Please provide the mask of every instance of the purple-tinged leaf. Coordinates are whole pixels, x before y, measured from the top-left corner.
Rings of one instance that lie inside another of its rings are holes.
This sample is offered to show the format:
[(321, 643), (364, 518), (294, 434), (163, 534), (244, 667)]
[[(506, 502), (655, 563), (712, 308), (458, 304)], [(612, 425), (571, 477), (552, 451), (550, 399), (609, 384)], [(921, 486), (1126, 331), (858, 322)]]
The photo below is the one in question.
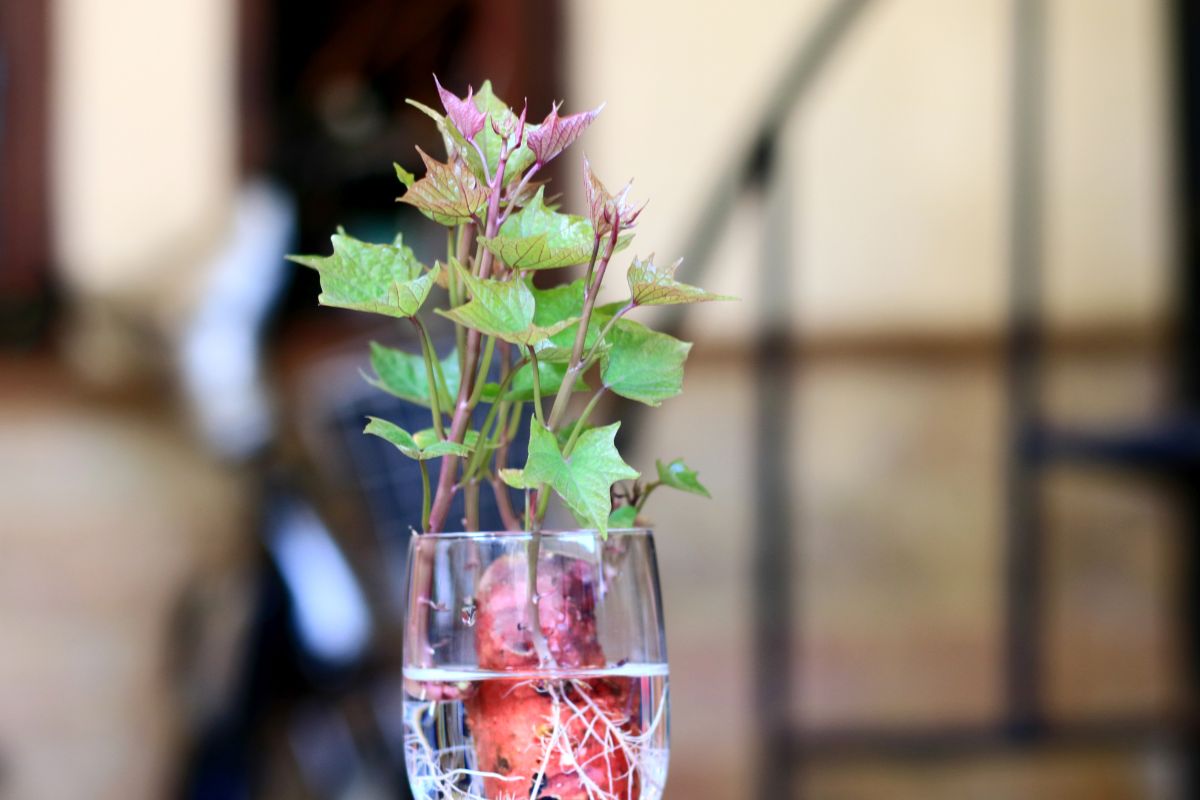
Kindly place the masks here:
[(418, 147), (418, 151), (426, 167), (426, 175), (411, 185), (406, 193), (399, 200), (414, 206), (431, 219), (441, 224), (451, 226), (471, 221), (486, 208), (488, 200), (488, 190), (462, 160), (454, 156), (449, 163), (437, 162)]
[(584, 190), (590, 218), (597, 235), (602, 236), (612, 232), (614, 227), (623, 230), (633, 227), (644, 206), (634, 208), (628, 197), (632, 184), (628, 184), (615, 196), (610, 193), (592, 171), (588, 159), (584, 156)]
[(484, 127), (487, 115), (478, 108), (474, 101), (474, 95), (473, 88), (469, 87), (468, 94), (465, 99), (459, 97), (445, 89), (435, 75), (434, 79), (443, 105), (450, 120), (466, 140), (471, 141)]
[[(483, 128), (478, 141), (486, 158), (489, 177), (495, 171), (502, 147), (507, 143), (510, 153), (503, 178), (503, 185), (509, 185), (534, 163), (535, 157), (525, 141), (515, 141), (516, 133), (522, 128), (520, 117), (501, 99), (495, 95), (490, 81), (484, 81), (474, 99), (476, 106), (490, 118), (491, 122)], [(522, 138), (527, 140), (528, 126)]]
[(412, 99), (406, 99), (407, 103), (425, 114), (434, 120), (443, 138), (448, 160), (452, 160), (456, 158), (466, 161), (472, 172), (480, 181), (487, 183), (488, 179), (486, 168), (478, 151), (472, 145), (445, 116), (430, 107)]
[(643, 261), (635, 257), (628, 270), (627, 277), (633, 304), (642, 306), (647, 305), (665, 305), (686, 304), (709, 301), (735, 300), (735, 297), (712, 293), (697, 287), (674, 280), (674, 275), (682, 259), (667, 267), (661, 268), (655, 267), (652, 254), (647, 260)]
[[(544, 202), (544, 193), (540, 190), (528, 204), (504, 223), (496, 237), (480, 237), (480, 242), (510, 268), (518, 270), (559, 268), (588, 262), (595, 244), (595, 233), (589, 221), (582, 216), (563, 214), (549, 209)], [(627, 244), (628, 240), (617, 243), (619, 247)]]
[(532, 127), (527, 134), (527, 144), (540, 164), (546, 164), (568, 147), (590, 126), (602, 109), (603, 105), (593, 110), (562, 117), (557, 116), (561, 104), (555, 103), (550, 113), (540, 125)]

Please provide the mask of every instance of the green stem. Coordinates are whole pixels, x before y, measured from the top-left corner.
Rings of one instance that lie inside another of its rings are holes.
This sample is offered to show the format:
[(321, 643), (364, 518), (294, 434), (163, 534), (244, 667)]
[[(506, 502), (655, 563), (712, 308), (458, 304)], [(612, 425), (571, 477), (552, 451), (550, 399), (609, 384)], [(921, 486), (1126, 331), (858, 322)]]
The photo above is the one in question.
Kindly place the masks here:
[[(488, 448), (484, 446), (486, 432), (498, 415), (500, 418), (495, 430), (499, 431), (504, 429), (507, 425), (505, 414), (507, 404), (500, 400), (509, 385), (516, 370), (514, 369), (504, 376), (499, 384), (497, 401), (493, 403), (480, 429), (480, 437), (477, 443), (476, 450), (471, 456), (463, 476), (472, 476), (479, 467)], [(524, 361), (518, 363), (518, 368), (524, 365)]]
[(661, 481), (656, 480), (647, 485), (644, 489), (635, 506), (638, 512), (640, 513), (644, 506), (648, 498), (653, 491), (661, 485)]
[(534, 530), (540, 530), (546, 514), (551, 494), (547, 486), (543, 484), (538, 487), (537, 496)]
[(584, 429), (587, 420), (595, 408), (599, 401), (606, 392), (608, 388), (602, 386), (593, 396), (582, 412), (576, 423), (576, 425), (563, 449), (563, 457), (566, 458), (570, 455), (581, 433)]
[(618, 320), (635, 307), (632, 298), (627, 305), (618, 310), (601, 331), (596, 340), (583, 358), (582, 363), (582, 371), (586, 371), (594, 362), (604, 341)]
[(517, 402), (514, 406), (508, 429), (506, 435), (509, 440), (513, 439), (518, 431), (521, 422), (524, 402)]
[(536, 354), (532, 346), (528, 347), (531, 366), (534, 398), (534, 408), (536, 419), (544, 426), (546, 425), (543, 413), (542, 404), (542, 398), (540, 380), (540, 372)]
[(603, 256), (597, 265), (596, 254), (599, 250), (600, 238), (596, 238), (593, 249), (593, 254), (585, 280), (585, 293), (584, 306), (567, 373), (555, 399), (550, 416), (550, 429), (555, 430), (566, 410), (567, 403), (576, 379), (581, 371), (581, 364), (587, 332), (594, 307), (607, 266), (614, 252), (620, 226), (614, 225)]
[(428, 533), (430, 522), (431, 496), (430, 481), (427, 466), (425, 460), (418, 460), (422, 481), (423, 496), (422, 505), (422, 530)]
[(483, 391), (491, 365), (496, 342), (495, 338), (489, 336), (485, 348), (476, 379), (474, 389), (469, 401), (469, 404), (472, 410), (477, 406)]
[(536, 162), (533, 166), (527, 170), (525, 174), (514, 190), (509, 194), (509, 202), (500, 218), (500, 224), (502, 225), (513, 211), (515, 207), (515, 202), (530, 180), (540, 169), (542, 165), (541, 162)]
[(440, 440), (445, 438), (440, 401), (439, 385), (435, 376), (436, 354), (424, 325), (416, 316), (409, 317), (417, 331), (421, 346), (429, 390), (433, 426)]

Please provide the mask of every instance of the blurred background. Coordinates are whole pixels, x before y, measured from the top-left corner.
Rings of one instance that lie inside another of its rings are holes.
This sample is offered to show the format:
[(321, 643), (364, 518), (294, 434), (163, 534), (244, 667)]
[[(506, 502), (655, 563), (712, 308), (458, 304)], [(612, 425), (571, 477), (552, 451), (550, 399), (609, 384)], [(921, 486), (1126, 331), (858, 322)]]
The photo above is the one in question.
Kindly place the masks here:
[(1179, 798), (1196, 795), (1197, 457), (1197, 212), (1200, 188), (1200, 17), (1189, 0), (756, 0), (742, 2), (279, 0), (0, 0), (0, 798), (406, 798), (398, 740), (399, 559), (413, 514), (413, 477), (398, 455), (359, 436), (365, 413), (400, 413), (361, 381), (369, 340), (405, 342), (396, 326), (316, 307), (315, 277), (283, 264), (284, 252), (325, 252), (334, 226), (380, 242), (399, 229), (428, 261), (445, 245), (438, 228), (397, 208), (392, 160), (415, 169), (414, 143), (436, 152), (437, 132), (404, 98), (435, 104), (432, 73), (459, 93), (490, 76), (500, 96), (540, 117), (558, 97), (570, 112), (609, 102), (598, 122), (556, 165), (558, 187), (577, 205), (582, 151), (610, 186), (635, 176), (634, 196), (651, 199), (633, 250), (687, 258), (680, 277), (745, 299), (657, 319), (695, 342), (684, 395), (647, 414), (629, 408), (622, 447), (634, 467), (683, 456), (716, 498), (659, 497), (654, 504), (672, 660), (673, 728), (668, 800), (755, 798)]

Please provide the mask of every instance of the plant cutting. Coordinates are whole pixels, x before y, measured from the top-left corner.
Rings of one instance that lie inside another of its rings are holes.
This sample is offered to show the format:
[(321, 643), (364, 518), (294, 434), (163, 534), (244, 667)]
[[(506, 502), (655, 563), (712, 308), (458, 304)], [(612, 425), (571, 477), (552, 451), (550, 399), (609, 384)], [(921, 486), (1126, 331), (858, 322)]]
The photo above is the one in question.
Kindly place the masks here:
[[(409, 431), (385, 419), (369, 418), (365, 432), (382, 438), (419, 465), (423, 488), (421, 528), (411, 542), (404, 666), (407, 764), (417, 798), (606, 800), (660, 797), (666, 772), (667, 671), (652, 537), (637, 527), (648, 498), (662, 487), (709, 496), (696, 474), (681, 461), (657, 462), (654, 474), (645, 478), (622, 458), (614, 442), (620, 421), (604, 424), (596, 416), (609, 393), (655, 407), (679, 393), (690, 345), (635, 319), (641, 307), (730, 299), (675, 280), (677, 265), (631, 256), (625, 270), (626, 298), (601, 305), (600, 288), (628, 247), (642, 208), (630, 198), (630, 185), (611, 193), (582, 158), (584, 214), (565, 213), (548, 190), (544, 172), (595, 120), (601, 109), (561, 116), (558, 103), (536, 124), (498, 98), (487, 82), (461, 97), (436, 84), (442, 111), (410, 100), (434, 121), (446, 145), (444, 161), (417, 149), (425, 171), (420, 178), (395, 164), (404, 202), (447, 230), (445, 254), (423, 261), (398, 235), (392, 243), (364, 243), (338, 230), (329, 255), (291, 258), (320, 272), (321, 304), (403, 319), (415, 334), (416, 352), (371, 344), (372, 383), (384, 391), (429, 409), (429, 428)], [(439, 354), (423, 317), (427, 308), (453, 323), (455, 347)], [(506, 531), (479, 533), (479, 492), (493, 491)], [(553, 497), (560, 499), (582, 528), (568, 533), (542, 530)], [(581, 268), (582, 276), (544, 289), (534, 279), (539, 273)], [(510, 464), (510, 451), (523, 420), (530, 418), (525, 463)], [(463, 519), (447, 520), (453, 500), (463, 496)], [(463, 533), (446, 533), (447, 526), (461, 524)]]

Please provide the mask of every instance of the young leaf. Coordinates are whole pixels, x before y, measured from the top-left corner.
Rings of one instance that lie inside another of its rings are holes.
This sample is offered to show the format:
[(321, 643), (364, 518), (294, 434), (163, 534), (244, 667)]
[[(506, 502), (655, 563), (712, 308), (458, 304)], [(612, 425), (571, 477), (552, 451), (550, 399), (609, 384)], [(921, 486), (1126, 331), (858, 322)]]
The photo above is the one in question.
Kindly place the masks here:
[(681, 459), (677, 459), (665, 465), (661, 460), (655, 461), (660, 482), (664, 485), (679, 490), (711, 498), (711, 494), (700, 482), (696, 472), (688, 468)]
[(528, 134), (527, 139), (529, 147), (536, 156), (538, 163), (544, 164), (550, 161), (576, 140), (596, 118), (602, 109), (603, 105), (593, 110), (562, 117), (558, 117), (559, 103), (554, 103), (550, 113), (540, 125), (534, 127)]
[[(424, 360), (422, 356), (371, 342), (371, 364), (377, 376), (366, 376), (369, 383), (397, 397), (425, 407), (430, 407), (430, 395)], [(459, 389), (460, 378), (458, 353), (455, 349), (440, 361), (441, 371), (446, 380), (445, 392), (439, 386), (439, 401), (443, 409), (449, 409)]]
[(644, 206), (635, 209), (628, 197), (632, 184), (627, 184), (616, 197), (609, 192), (591, 170), (590, 163), (585, 156), (584, 161), (584, 188), (591, 221), (596, 232), (602, 236), (612, 231), (613, 227), (618, 226), (623, 229), (628, 229), (633, 227)]
[(342, 233), (332, 236), (333, 254), (329, 256), (288, 256), (289, 260), (319, 271), (322, 291), (318, 299), (319, 304), (404, 318), (413, 316), (423, 304), (437, 277), (437, 269), (427, 272), (398, 235), (393, 245), (364, 243)]
[[(457, 158), (466, 162), (472, 173), (481, 181), (486, 184), (488, 180), (487, 172), (478, 152), (454, 125), (440, 113), (426, 105), (411, 99), (406, 99), (407, 103), (421, 111), (435, 121), (443, 138), (448, 161)], [(398, 173), (398, 177), (404, 182), (404, 176)]]
[(609, 528), (622, 529), (635, 527), (638, 514), (637, 507), (630, 505), (625, 505), (613, 510), (609, 518)]
[(617, 321), (606, 338), (612, 348), (601, 357), (601, 376), (605, 386), (618, 395), (652, 406), (659, 406), (661, 402), (682, 392), (683, 366), (692, 344), (681, 341), (667, 334), (653, 331), (638, 323), (623, 318)]
[(635, 257), (628, 269), (627, 276), (632, 302), (636, 305), (660, 305), (687, 304), (707, 301), (734, 300), (732, 296), (715, 294), (694, 286), (673, 280), (675, 273), (682, 259), (667, 267), (660, 269), (653, 264), (653, 255), (648, 260), (643, 261)]
[(545, 207), (543, 187), (526, 206), (506, 221), (496, 237), (480, 237), (481, 243), (503, 262), (515, 270), (559, 268), (588, 262), (595, 244), (595, 235), (592, 225), (584, 217), (559, 213)]
[(465, 444), (442, 440), (435, 441), (422, 446), (413, 435), (391, 422), (375, 417), (368, 417), (369, 421), (364, 430), (365, 433), (377, 436), (391, 443), (407, 456), (415, 460), (427, 460), (448, 455), (464, 457), (470, 455), (472, 448)]
[(474, 104), (473, 88), (469, 87), (468, 94), (465, 99), (459, 97), (445, 89), (435, 75), (435, 83), (444, 107), (450, 120), (465, 139), (472, 140), (483, 128), (486, 122), (486, 115)]
[(449, 310), (438, 309), (437, 313), (465, 326), (518, 345), (529, 346), (544, 340), (574, 323), (577, 319), (561, 319), (548, 326), (536, 325), (534, 319), (536, 302), (533, 293), (525, 282), (517, 279), (505, 281), (476, 278), (455, 261), (450, 264), (465, 282), (471, 292), (471, 299), (468, 303)]
[(489, 196), (488, 187), (476, 177), (461, 158), (452, 157), (448, 163), (437, 162), (418, 147), (418, 151), (426, 167), (426, 175), (412, 184), (399, 200), (414, 206), (431, 219), (440, 224), (451, 226), (470, 221), (480, 215), (487, 206)]
[(602, 536), (606, 536), (611, 508), (610, 487), (618, 480), (636, 479), (640, 474), (623, 461), (613, 443), (619, 423), (587, 431), (580, 436), (570, 457), (564, 459), (554, 434), (538, 422), (531, 425), (527, 462), (523, 470), (502, 470), (501, 478), (513, 488), (527, 488), (547, 483), (559, 494), (581, 524), (598, 529)]
[[(488, 115), (489, 121), (484, 126), (477, 140), (480, 144), (487, 160), (487, 169), (494, 172), (499, 162), (500, 151), (506, 139), (511, 139), (519, 126), (518, 117), (505, 102), (495, 95), (490, 81), (485, 81), (473, 99), (478, 109)], [(536, 156), (524, 141), (510, 153), (503, 178), (503, 185), (507, 185), (516, 177), (520, 175), (534, 163)], [(527, 133), (534, 126), (526, 126)]]

